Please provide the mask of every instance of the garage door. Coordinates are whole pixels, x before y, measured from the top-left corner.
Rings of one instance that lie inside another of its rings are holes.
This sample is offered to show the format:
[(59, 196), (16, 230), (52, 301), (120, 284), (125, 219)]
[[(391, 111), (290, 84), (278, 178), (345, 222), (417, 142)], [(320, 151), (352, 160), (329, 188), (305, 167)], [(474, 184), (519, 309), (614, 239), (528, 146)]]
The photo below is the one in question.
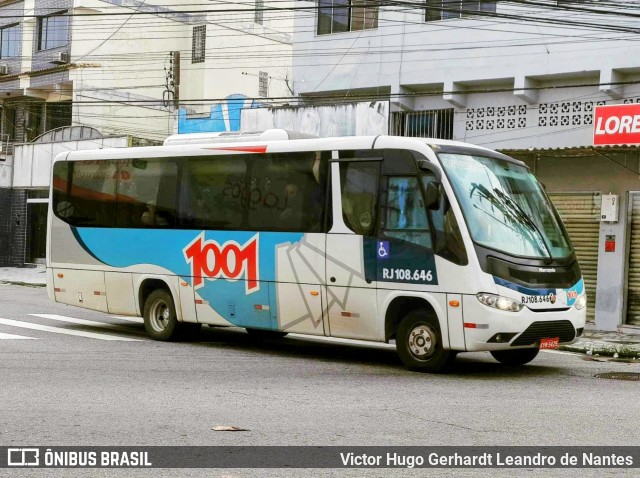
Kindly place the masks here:
[(635, 325), (640, 325), (640, 192), (632, 192), (629, 199), (632, 207), (630, 243), (628, 278), (627, 301), (627, 317), (626, 322)]
[(587, 306), (587, 320), (593, 323), (595, 316), (596, 282), (597, 276), (598, 250), (600, 225), (601, 193), (595, 192), (591, 193), (553, 193), (549, 195), (563, 221), (573, 243), (584, 279), (588, 299)]

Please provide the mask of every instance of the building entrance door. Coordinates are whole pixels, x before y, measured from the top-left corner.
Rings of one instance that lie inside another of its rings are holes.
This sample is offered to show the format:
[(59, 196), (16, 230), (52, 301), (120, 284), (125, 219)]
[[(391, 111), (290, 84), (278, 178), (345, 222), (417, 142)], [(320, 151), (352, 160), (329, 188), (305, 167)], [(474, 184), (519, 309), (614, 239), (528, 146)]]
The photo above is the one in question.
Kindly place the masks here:
[(27, 262), (32, 263), (45, 263), (46, 251), (46, 235), (48, 202), (33, 202), (27, 201), (28, 227), (28, 238)]

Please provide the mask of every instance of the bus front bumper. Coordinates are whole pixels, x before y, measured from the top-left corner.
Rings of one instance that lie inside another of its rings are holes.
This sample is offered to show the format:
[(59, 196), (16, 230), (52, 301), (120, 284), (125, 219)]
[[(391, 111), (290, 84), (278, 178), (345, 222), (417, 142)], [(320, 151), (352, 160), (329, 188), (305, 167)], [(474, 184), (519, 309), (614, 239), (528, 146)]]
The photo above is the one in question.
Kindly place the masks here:
[(586, 318), (586, 307), (580, 310), (573, 307), (563, 311), (557, 311), (535, 312), (525, 306), (520, 312), (508, 312), (488, 307), (480, 303), (475, 296), (465, 296), (463, 300), (463, 326), (466, 351), (482, 351), (509, 350), (519, 348), (531, 348), (540, 347), (541, 340), (548, 339), (558, 339), (558, 344), (567, 344), (573, 342), (584, 330)]

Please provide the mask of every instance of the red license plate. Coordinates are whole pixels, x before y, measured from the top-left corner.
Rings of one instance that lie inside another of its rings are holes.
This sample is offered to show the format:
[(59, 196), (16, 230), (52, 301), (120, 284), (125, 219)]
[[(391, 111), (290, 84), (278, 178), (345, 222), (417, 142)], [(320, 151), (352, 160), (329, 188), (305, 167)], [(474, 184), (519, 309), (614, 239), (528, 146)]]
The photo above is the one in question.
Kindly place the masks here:
[(540, 340), (540, 344), (539, 348), (542, 349), (555, 349), (559, 348), (559, 337), (555, 337), (553, 338), (544, 338)]

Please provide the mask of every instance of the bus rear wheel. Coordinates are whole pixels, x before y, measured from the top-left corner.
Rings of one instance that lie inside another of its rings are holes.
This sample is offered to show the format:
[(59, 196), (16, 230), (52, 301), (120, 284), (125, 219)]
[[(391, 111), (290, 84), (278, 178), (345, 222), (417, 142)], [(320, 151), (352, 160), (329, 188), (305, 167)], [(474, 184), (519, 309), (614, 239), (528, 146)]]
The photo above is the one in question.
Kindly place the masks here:
[(170, 292), (164, 289), (155, 289), (148, 297), (144, 305), (144, 323), (147, 333), (153, 340), (164, 341), (170, 341), (176, 339), (180, 331), (180, 324), (177, 319), (174, 301)]
[(490, 351), (491, 355), (499, 362), (506, 365), (515, 366), (520, 366), (529, 363), (539, 354), (539, 348), (530, 348), (528, 349), (502, 350), (500, 351)]
[(409, 312), (401, 321), (396, 332), (396, 348), (399, 355), (406, 368), (413, 371), (424, 372), (440, 372), (446, 369), (455, 358), (456, 353), (443, 348), (441, 332), (437, 318), (425, 310), (416, 310)]

